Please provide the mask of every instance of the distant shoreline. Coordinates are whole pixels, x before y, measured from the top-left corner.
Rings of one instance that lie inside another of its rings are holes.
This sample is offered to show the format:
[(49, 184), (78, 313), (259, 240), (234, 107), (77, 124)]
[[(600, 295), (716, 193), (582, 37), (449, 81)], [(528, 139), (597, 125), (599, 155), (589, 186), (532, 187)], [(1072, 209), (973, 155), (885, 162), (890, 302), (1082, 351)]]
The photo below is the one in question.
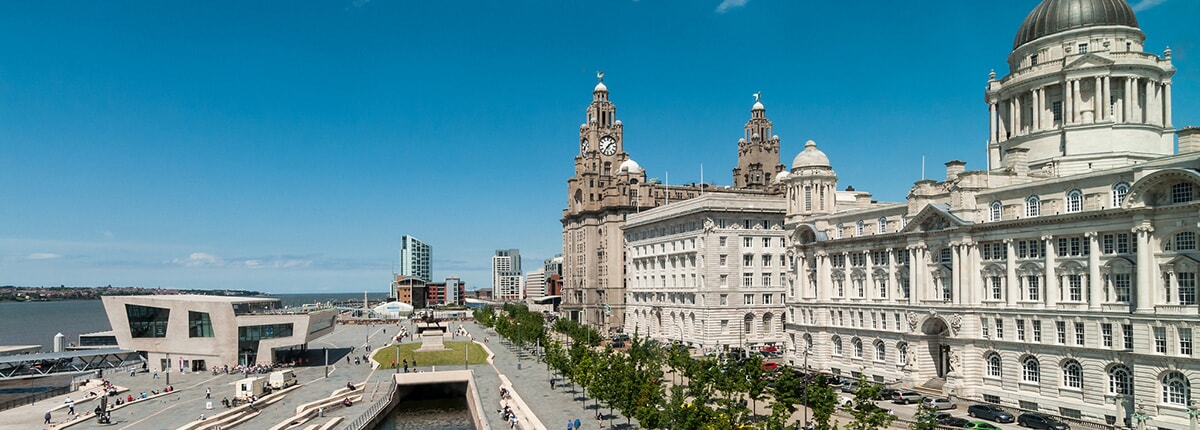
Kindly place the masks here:
[(263, 297), (269, 294), (257, 291), (235, 290), (212, 290), (174, 289), (106, 286), (100, 287), (30, 287), (0, 286), (0, 302), (49, 302), (79, 300), (98, 300), (103, 296), (152, 295), (167, 295), (190, 294), (211, 295), (241, 297)]

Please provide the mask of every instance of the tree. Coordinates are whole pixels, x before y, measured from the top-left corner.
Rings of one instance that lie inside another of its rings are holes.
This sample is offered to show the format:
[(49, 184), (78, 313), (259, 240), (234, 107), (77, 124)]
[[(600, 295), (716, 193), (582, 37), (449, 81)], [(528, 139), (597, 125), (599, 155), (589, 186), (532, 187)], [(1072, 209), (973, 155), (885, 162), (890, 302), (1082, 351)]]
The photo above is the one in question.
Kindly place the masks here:
[(857, 387), (854, 393), (856, 399), (850, 413), (854, 419), (845, 426), (849, 430), (871, 430), (889, 427), (896, 417), (888, 411), (874, 404), (873, 399), (878, 398), (881, 389), (879, 385), (867, 382), (864, 374), (859, 379)]
[(826, 382), (824, 376), (820, 376), (816, 381), (807, 385), (807, 395), (808, 405), (812, 411), (815, 426), (817, 430), (829, 430), (837, 427), (830, 424), (830, 420), (837, 406), (837, 394)]
[(769, 390), (773, 398), (771, 405), (772, 414), (768, 421), (769, 428), (782, 428), (797, 409), (797, 405), (802, 403), (805, 386), (805, 380), (803, 376), (791, 369), (786, 369), (773, 379), (774, 384)]
[(910, 430), (939, 430), (940, 423), (937, 419), (937, 412), (939, 411), (922, 403), (918, 407), (918, 411), (914, 414), (913, 421), (908, 426)]

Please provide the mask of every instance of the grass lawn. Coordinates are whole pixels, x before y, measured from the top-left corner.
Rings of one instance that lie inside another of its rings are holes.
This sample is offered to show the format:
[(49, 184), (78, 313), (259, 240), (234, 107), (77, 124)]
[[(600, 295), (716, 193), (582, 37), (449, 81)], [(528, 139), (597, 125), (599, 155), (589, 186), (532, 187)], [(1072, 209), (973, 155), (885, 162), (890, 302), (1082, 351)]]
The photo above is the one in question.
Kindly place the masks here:
[[(421, 342), (399, 344), (399, 358), (396, 357), (397, 346), (380, 347), (373, 354), (374, 359), (382, 364), (381, 368), (388, 369), (392, 368), (391, 361), (395, 358), (398, 367), (403, 367), (403, 360), (407, 360), (411, 368), (414, 358), (421, 367), (432, 366), (462, 365), (466, 357), (464, 349), (469, 342), (463, 341), (444, 341), (445, 350), (415, 352), (421, 345)], [(479, 345), (475, 343), (470, 343), (469, 364), (486, 364), (486, 351)]]

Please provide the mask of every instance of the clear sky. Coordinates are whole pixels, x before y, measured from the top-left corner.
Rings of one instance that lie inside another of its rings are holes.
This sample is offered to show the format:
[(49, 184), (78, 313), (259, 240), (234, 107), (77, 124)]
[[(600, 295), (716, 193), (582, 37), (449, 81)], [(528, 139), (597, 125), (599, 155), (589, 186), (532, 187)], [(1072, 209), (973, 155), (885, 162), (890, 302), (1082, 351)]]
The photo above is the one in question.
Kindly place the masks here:
[[(844, 186), (872, 192), (877, 200), (900, 201), (920, 175), (923, 155), (928, 178), (942, 178), (946, 160), (966, 160), (968, 169), (983, 169), (988, 120), (983, 93), (989, 69), (1003, 77), (1015, 31), (1038, 0), (810, 1), (781, 0), (431, 1), (376, 0), (63, 2), (51, 0), (0, 4), (0, 260), (0, 284), (253, 289), (272, 292), (385, 291), (398, 257), (399, 237), (408, 233), (434, 246), (434, 278), (458, 275), (473, 289), (490, 286), (489, 259), (495, 249), (520, 248), (527, 272), (561, 251), (561, 215), (586, 107), (600, 69), (626, 129), (625, 148), (652, 176), (679, 183), (700, 181), (729, 185), (739, 138), (758, 90), (781, 139), (785, 164), (812, 138), (828, 154)], [(1200, 55), (1197, 0), (1133, 0), (1150, 52), (1174, 51), (1174, 123), (1200, 126)]]

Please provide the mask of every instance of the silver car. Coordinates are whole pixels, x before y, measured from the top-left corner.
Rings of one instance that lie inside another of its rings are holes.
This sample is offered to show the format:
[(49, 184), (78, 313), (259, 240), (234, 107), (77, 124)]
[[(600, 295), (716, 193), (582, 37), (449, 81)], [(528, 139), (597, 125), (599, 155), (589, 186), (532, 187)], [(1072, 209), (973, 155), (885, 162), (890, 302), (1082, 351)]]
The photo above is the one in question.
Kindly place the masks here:
[(957, 405), (952, 401), (946, 398), (940, 398), (924, 397), (921, 402), (922, 406), (938, 410), (956, 409)]

